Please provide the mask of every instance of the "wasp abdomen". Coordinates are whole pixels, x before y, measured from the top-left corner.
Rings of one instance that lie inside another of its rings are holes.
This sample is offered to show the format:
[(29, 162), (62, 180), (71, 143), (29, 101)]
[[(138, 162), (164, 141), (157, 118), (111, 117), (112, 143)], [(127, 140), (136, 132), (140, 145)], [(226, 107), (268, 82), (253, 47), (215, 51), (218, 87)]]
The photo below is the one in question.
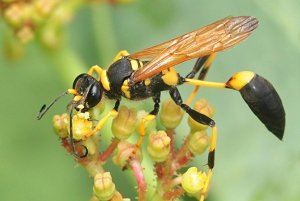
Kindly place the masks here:
[(283, 137), (285, 125), (285, 112), (280, 98), (274, 87), (273, 87), (271, 83), (262, 77), (256, 74), (246, 85), (239, 90), (243, 98), (253, 112), (261, 121), (267, 128), (270, 131), (277, 137), (281, 140)]

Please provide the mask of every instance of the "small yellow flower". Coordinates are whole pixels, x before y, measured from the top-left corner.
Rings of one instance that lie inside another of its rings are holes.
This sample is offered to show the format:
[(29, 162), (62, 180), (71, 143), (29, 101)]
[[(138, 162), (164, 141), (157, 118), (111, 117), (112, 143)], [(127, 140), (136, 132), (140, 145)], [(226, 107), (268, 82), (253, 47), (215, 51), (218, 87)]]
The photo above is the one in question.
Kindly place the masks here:
[(193, 194), (199, 192), (204, 186), (207, 179), (207, 176), (205, 172), (198, 172), (197, 168), (195, 167), (191, 167), (182, 175), (182, 179), (181, 184), (184, 190), (188, 193)]
[(89, 113), (87, 112), (83, 113), (79, 112), (77, 114), (73, 115), (72, 119), (73, 127), (72, 129), (73, 133), (73, 138), (76, 140), (80, 140), (86, 135), (91, 132), (93, 128), (92, 121), (89, 120)]

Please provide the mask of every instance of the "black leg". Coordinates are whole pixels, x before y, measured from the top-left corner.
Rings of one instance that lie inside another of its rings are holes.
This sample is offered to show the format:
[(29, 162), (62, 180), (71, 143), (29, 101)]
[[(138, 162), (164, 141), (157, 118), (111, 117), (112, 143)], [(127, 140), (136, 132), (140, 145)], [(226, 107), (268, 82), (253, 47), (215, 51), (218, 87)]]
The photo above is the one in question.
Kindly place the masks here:
[(116, 100), (115, 105), (113, 109), (116, 111), (118, 111), (118, 110), (120, 103), (121, 99), (117, 99), (117, 102)]
[(206, 62), (209, 57), (209, 55), (202, 57), (198, 58), (198, 59), (195, 64), (192, 70), (186, 77), (186, 78), (193, 79), (195, 76), (203, 66), (205, 62)]
[(156, 116), (158, 114), (160, 105), (159, 106), (160, 100), (160, 93), (158, 93), (154, 96), (153, 97), (154, 104), (154, 108), (150, 113), (151, 115), (155, 115)]
[(170, 95), (174, 102), (178, 105), (189, 114), (190, 117), (196, 121), (202, 124), (207, 125), (211, 127), (214, 127), (215, 125), (215, 121), (205, 115), (198, 112), (189, 107), (188, 105), (184, 104), (183, 103), (181, 96), (177, 88), (178, 87), (172, 87), (169, 91)]

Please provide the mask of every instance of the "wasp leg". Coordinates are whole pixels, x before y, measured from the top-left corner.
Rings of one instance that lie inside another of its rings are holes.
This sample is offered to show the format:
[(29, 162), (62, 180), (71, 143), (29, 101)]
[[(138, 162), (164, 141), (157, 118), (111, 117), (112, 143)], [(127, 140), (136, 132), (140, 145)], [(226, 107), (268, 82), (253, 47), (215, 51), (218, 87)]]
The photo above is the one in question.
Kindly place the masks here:
[(97, 65), (92, 66), (88, 71), (87, 74), (92, 75), (95, 71), (98, 75), (98, 78), (99, 76), (100, 78), (103, 71), (103, 69)]
[(200, 198), (200, 201), (203, 201), (207, 191), (212, 175), (212, 170), (214, 166), (215, 155), (216, 141), (216, 136), (217, 136), (216, 132), (216, 128), (215, 121), (205, 115), (198, 112), (194, 110), (187, 105), (182, 102), (181, 96), (177, 88), (176, 87), (172, 87), (169, 92), (171, 96), (171, 97), (177, 105), (178, 105), (189, 114), (189, 116), (199, 123), (210, 126), (212, 129), (211, 141), (210, 146), (208, 157), (208, 163), (207, 161), (208, 169), (207, 178), (205, 182), (205, 184), (202, 190)]
[[(196, 63), (194, 67), (193, 68), (192, 72), (189, 73), (186, 77), (186, 78), (193, 79), (194, 77), (200, 69), (201, 69), (200, 73), (198, 77), (198, 80), (204, 80), (207, 74), (212, 62), (214, 61), (216, 54), (217, 53), (213, 53), (213, 54), (203, 57), (199, 58)], [(197, 93), (198, 93), (199, 87), (200, 86), (195, 86), (194, 90), (193, 91), (188, 98), (186, 102), (187, 105), (189, 105), (192, 101)], [(203, 65), (203, 69), (202, 67)]]
[(216, 126), (213, 126), (212, 129), (211, 141), (209, 150), (208, 159), (207, 166), (208, 164), (208, 169), (207, 178), (205, 182), (204, 186), (201, 192), (200, 199), (200, 201), (204, 201), (205, 196), (207, 193), (208, 188), (211, 180), (213, 167), (214, 167), (215, 153), (216, 144), (217, 132)]
[(113, 63), (122, 58), (123, 57), (128, 56), (129, 55), (128, 51), (124, 50), (123, 50), (119, 52), (115, 57), (113, 61)]
[(99, 121), (94, 129), (83, 137), (82, 140), (86, 140), (87, 139), (93, 135), (101, 130), (103, 126), (107, 121), (110, 117), (116, 117), (118, 113), (118, 108), (120, 104), (120, 99), (118, 99), (115, 104), (114, 108)]
[(145, 126), (146, 122), (150, 121), (154, 119), (155, 119), (156, 115), (158, 114), (160, 105), (159, 106), (160, 100), (160, 93), (157, 93), (153, 98), (154, 104), (154, 108), (149, 114), (142, 118), (140, 126), (139, 139), (135, 146), (135, 147), (132, 153), (131, 157), (134, 157), (137, 151), (140, 147), (142, 143), (143, 139), (145, 135)]

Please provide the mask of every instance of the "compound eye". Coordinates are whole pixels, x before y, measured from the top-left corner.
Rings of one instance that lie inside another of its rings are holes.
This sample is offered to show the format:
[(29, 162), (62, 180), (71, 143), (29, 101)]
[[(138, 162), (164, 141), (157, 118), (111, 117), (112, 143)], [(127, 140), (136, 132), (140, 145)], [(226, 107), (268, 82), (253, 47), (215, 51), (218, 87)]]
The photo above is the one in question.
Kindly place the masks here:
[(102, 89), (99, 83), (100, 82), (94, 82), (89, 89), (89, 90), (86, 96), (85, 103), (85, 107), (87, 108), (91, 108), (97, 105), (100, 101), (102, 97)]
[(82, 95), (87, 87), (90, 85), (90, 79), (89, 75), (84, 73), (85, 74), (81, 74), (76, 77), (73, 83), (73, 89), (76, 89), (77, 92)]

